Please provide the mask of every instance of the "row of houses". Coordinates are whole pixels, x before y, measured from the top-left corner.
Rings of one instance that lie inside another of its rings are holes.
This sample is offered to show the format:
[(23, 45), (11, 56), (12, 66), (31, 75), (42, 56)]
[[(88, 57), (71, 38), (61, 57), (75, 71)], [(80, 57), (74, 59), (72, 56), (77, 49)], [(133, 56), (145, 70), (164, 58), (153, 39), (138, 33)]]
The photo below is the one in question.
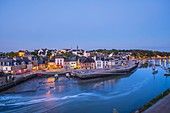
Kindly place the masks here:
[(62, 68), (69, 69), (74, 69), (78, 68), (85, 69), (98, 69), (107, 68), (111, 68), (117, 65), (121, 65), (122, 61), (122, 59), (121, 58), (115, 59), (111, 58), (97, 57), (73, 57), (69, 59), (67, 57), (59, 56), (55, 56), (57, 57), (53, 58), (53, 60), (50, 60), (48, 64), (52, 66), (54, 65), (59, 66)]
[(45, 68), (52, 69), (62, 68), (65, 69), (96, 69), (111, 68), (117, 65), (121, 65), (123, 60), (120, 58), (113, 59), (113, 58), (95, 57), (78, 57), (78, 56), (70, 58), (65, 57), (61, 56), (56, 56), (50, 59), (44, 57), (44, 58), (38, 60), (35, 56), (29, 56), (28, 58), (18, 57), (10, 58), (6, 57), (4, 58), (0, 58), (0, 71), (2, 71), (6, 73), (18, 73), (35, 70), (42, 69), (47, 69)]
[(36, 57), (32, 55), (33, 56), (25, 57), (18, 57), (20, 56), (16, 57), (12, 57), (14, 58), (8, 57), (0, 57), (0, 72), (11, 73), (15, 73), (15, 74), (24, 72), (28, 71), (32, 71), (34, 68), (38, 66), (38, 61)]
[[(36, 52), (39, 54), (32, 55), (27, 51), (19, 51), (17, 57), (9, 58), (11, 57), (0, 57), (0, 72), (2, 71), (6, 73), (18, 73), (22, 72), (35, 70), (42, 69), (55, 69), (59, 68), (68, 69), (96, 69), (111, 68), (117, 65), (119, 65), (126, 64), (125, 60), (126, 61), (130, 55), (130, 53), (122, 53), (119, 55), (114, 55), (113, 53), (109, 55), (104, 54), (100, 53), (95, 53), (95, 55), (91, 55), (91, 53), (86, 51), (82, 49), (78, 49), (78, 46), (77, 49), (65, 49), (58, 51), (53, 50), (41, 49)], [(69, 57), (66, 56), (62, 54), (56, 54), (56, 52), (64, 53), (68, 53), (69, 55)], [(46, 55), (48, 54), (49, 51), (51, 53), (50, 56)]]

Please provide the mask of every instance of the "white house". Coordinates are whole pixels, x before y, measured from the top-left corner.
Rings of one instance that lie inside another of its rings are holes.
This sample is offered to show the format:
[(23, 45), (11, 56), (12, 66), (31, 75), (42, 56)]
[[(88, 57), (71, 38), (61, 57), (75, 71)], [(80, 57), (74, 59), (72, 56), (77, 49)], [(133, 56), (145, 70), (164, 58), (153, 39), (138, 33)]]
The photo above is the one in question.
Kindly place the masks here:
[(48, 50), (46, 49), (41, 49), (39, 50), (38, 51), (38, 56), (43, 56), (43, 57), (47, 56), (47, 54)]
[(101, 60), (95, 60), (96, 69), (103, 69), (103, 61)]
[(63, 68), (64, 64), (64, 57), (60, 56), (57, 56), (55, 59), (55, 64), (58, 66), (62, 66)]
[(103, 68), (109, 68), (108, 64), (108, 60), (106, 59), (104, 60), (103, 61)]
[(109, 59), (108, 63), (108, 67), (110, 68), (114, 68), (112, 67), (116, 65), (115, 60), (111, 59)]
[(109, 59), (102, 57), (96, 57), (98, 58), (94, 58), (96, 66), (96, 69), (109, 68), (108, 62), (109, 64)]

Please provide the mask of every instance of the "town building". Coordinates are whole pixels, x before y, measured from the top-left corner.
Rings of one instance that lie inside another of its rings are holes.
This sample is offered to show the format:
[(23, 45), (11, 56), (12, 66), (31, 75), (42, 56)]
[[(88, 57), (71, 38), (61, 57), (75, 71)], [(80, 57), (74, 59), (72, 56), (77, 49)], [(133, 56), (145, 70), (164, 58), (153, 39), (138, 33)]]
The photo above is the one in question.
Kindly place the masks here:
[(76, 57), (74, 57), (70, 59), (69, 64), (71, 69), (73, 69), (77, 68), (77, 61)]
[(62, 69), (64, 66), (64, 57), (62, 56), (56, 56), (55, 59), (55, 65), (60, 66)]
[(83, 60), (85, 61), (82, 61), (81, 66), (82, 69), (95, 69), (95, 61), (90, 57), (88, 57)]
[(64, 69), (68, 70), (69, 68), (70, 70), (70, 62), (69, 58), (65, 57), (64, 60)]
[(48, 50), (49, 49), (39, 49), (38, 52), (38, 56), (42, 56), (43, 57), (47, 56)]
[(29, 59), (18, 57), (11, 58), (5, 57), (7, 58), (1, 58), (0, 61), (0, 71), (2, 71), (6, 73), (20, 73), (28, 71), (27, 70), (27, 66), (30, 71), (31, 69), (31, 65), (32, 67), (31, 62), (32, 61), (27, 60)]

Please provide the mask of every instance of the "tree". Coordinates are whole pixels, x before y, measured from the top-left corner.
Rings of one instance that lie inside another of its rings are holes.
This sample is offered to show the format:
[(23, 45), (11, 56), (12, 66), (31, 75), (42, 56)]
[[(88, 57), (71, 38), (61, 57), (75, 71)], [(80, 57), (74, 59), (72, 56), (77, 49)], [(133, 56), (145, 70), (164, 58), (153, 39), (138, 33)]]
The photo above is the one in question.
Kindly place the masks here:
[(52, 53), (48, 51), (47, 54), (48, 58), (49, 57), (53, 54)]
[(32, 55), (38, 56), (38, 53), (34, 52), (31, 52), (31, 56)]
[(7, 53), (7, 56), (13, 57), (18, 56), (18, 52), (12, 52), (14, 51)]
[(118, 55), (119, 51), (118, 50), (114, 50), (114, 55)]
[(62, 53), (62, 56), (68, 57), (68, 58), (72, 56), (67, 52), (66, 53)]

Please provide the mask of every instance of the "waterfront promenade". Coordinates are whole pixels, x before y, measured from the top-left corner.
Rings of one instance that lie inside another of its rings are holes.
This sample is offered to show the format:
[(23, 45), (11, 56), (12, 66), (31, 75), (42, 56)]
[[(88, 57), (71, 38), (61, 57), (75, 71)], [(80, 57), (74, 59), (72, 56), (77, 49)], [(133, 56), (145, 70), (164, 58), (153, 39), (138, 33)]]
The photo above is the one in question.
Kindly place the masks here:
[(169, 94), (166, 96), (151, 107), (149, 108), (145, 111), (142, 113), (169, 113), (170, 111), (170, 94)]
[(127, 74), (131, 72), (138, 67), (138, 64), (134, 63), (129, 63), (128, 65), (124, 66), (117, 66), (113, 68), (103, 69), (99, 69), (91, 70), (87, 72), (77, 71), (75, 72), (77, 77), (81, 79), (87, 79), (91, 78), (104, 77), (112, 75), (123, 75)]

